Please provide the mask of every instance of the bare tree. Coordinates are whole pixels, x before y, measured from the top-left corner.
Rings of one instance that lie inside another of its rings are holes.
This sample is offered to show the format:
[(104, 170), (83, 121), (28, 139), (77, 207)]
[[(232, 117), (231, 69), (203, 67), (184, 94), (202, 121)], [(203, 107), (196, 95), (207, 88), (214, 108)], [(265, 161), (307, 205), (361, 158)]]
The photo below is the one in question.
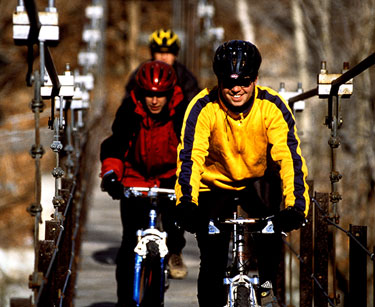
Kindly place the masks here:
[(240, 22), (242, 32), (243, 36), (242, 36), (244, 40), (252, 42), (255, 44), (256, 43), (254, 30), (252, 22), (250, 18), (249, 11), (248, 3), (244, 0), (238, 0), (236, 3), (237, 15)]

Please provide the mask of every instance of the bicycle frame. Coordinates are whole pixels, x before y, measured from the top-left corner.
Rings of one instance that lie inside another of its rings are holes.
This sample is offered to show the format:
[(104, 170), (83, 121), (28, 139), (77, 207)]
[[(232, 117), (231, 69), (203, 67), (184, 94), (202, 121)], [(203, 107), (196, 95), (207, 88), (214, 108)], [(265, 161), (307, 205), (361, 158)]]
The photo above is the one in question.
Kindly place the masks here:
[[(248, 218), (238, 217), (235, 211), (232, 219), (227, 219), (222, 223), (233, 225), (233, 238), (232, 261), (232, 265), (236, 264), (236, 270), (237, 274), (233, 277), (228, 276), (224, 278), (224, 284), (228, 286), (228, 295), (226, 307), (234, 307), (236, 302), (239, 286), (248, 288), (248, 301), (251, 307), (256, 307), (260, 306), (257, 300), (256, 289), (259, 285), (259, 277), (255, 275), (249, 278), (245, 263), (246, 262), (245, 255), (245, 225), (254, 224), (261, 222), (266, 222), (266, 226), (259, 232), (255, 231), (251, 233), (262, 233), (267, 234), (274, 233), (273, 225), (270, 219)], [(210, 221), (209, 226), (209, 234), (213, 235), (220, 233), (220, 230), (215, 226), (213, 221)]]
[(174, 189), (164, 189), (155, 187), (151, 188), (137, 187), (133, 187), (129, 188), (125, 188), (124, 194), (127, 199), (132, 196), (137, 197), (148, 197), (151, 202), (151, 207), (149, 213), (149, 224), (146, 230), (141, 229), (137, 231), (138, 242), (134, 250), (135, 254), (135, 262), (133, 288), (133, 299), (139, 307), (140, 306), (141, 300), (141, 278), (142, 264), (148, 254), (147, 244), (150, 242), (156, 243), (158, 247), (158, 251), (160, 258), (160, 270), (161, 274), (160, 287), (160, 301), (163, 305), (164, 298), (165, 280), (166, 276), (165, 265), (165, 257), (168, 253), (168, 249), (166, 243), (167, 233), (158, 229), (157, 226), (157, 207), (160, 194), (166, 195), (171, 201), (175, 199)]

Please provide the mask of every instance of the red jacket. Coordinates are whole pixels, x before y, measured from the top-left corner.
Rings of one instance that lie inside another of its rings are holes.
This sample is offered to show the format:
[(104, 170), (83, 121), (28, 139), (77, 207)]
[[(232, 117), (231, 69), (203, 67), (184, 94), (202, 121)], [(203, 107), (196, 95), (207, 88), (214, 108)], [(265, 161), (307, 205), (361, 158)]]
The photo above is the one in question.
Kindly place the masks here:
[(168, 179), (175, 176), (176, 171), (177, 149), (184, 112), (186, 108), (183, 104), (183, 95), (180, 87), (176, 86), (173, 95), (160, 114), (156, 116), (151, 116), (146, 107), (137, 97), (136, 91), (132, 91), (130, 97), (125, 98), (122, 104), (118, 110), (112, 128), (112, 135), (102, 142), (100, 156), (102, 163), (101, 175), (111, 170), (113, 170), (124, 186), (141, 186), (145, 187), (160, 186), (160, 179)]

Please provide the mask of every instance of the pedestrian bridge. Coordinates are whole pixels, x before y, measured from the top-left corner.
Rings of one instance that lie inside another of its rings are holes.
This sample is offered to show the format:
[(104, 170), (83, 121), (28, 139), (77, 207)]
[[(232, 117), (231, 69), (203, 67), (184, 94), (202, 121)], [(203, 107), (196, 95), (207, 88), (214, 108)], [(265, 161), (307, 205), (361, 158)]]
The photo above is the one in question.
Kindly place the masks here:
[[(102, 115), (105, 102), (105, 89), (102, 73), (103, 66), (104, 16), (104, 1), (95, 1), (86, 9), (86, 16), (90, 22), (85, 29), (83, 37), (86, 48), (78, 55), (78, 63), (80, 67), (76, 69), (67, 64), (63, 73), (58, 74), (49, 48), (58, 40), (56, 11), (53, 5), (49, 6), (49, 19), (40, 15), (33, 0), (20, 1), (13, 19), (15, 44), (28, 47), (27, 63), (29, 70), (26, 77), (27, 85), (34, 88), (31, 106), (35, 123), (35, 142), (30, 151), (35, 163), (35, 201), (28, 210), (35, 220), (34, 254), (35, 258), (34, 270), (30, 274), (29, 288), (33, 294), (29, 298), (11, 298), (11, 306), (114, 306), (116, 299), (115, 269), (114, 260), (121, 238), (121, 226), (118, 204), (99, 188), (99, 167), (96, 156), (100, 143), (100, 128), (97, 124)], [(352, 225), (348, 231), (338, 225), (338, 216), (328, 206), (335, 207), (341, 198), (336, 188), (341, 175), (333, 168), (330, 177), (332, 190), (330, 194), (315, 191), (310, 181), (312, 205), (306, 226), (285, 239), (285, 256), (280, 268), (280, 287), (278, 295), (285, 304), (307, 306), (340, 306), (339, 289), (345, 299), (357, 306), (367, 306), (367, 260), (374, 262), (374, 252), (367, 249), (366, 225)], [(352, 87), (347, 87), (348, 91), (340, 93), (340, 86), (347, 83), (375, 63), (375, 53), (334, 80), (323, 75), (316, 89), (287, 98), (292, 109), (296, 102), (318, 95), (328, 99), (328, 113), (326, 124), (331, 131), (330, 145), (333, 159), (339, 144), (337, 137), (340, 122), (338, 103), (341, 95), (350, 96)], [(51, 148), (55, 157), (55, 164), (53, 169), (52, 198), (53, 209), (51, 219), (45, 220), (43, 226), (44, 238), (39, 238), (42, 215), (41, 195), (42, 185), (40, 166), (44, 152), (41, 142), (40, 114), (44, 108), (44, 101), (51, 101), (49, 125)], [(194, 236), (186, 234), (188, 243), (183, 252), (190, 273), (185, 280), (172, 280), (165, 301), (165, 306), (197, 306), (196, 285), (199, 262), (199, 255)], [(348, 237), (350, 273), (349, 280), (336, 274), (335, 255), (334, 235), (338, 231), (345, 233)], [(33, 68), (33, 47), (39, 50), (39, 68)], [(330, 89), (322, 94), (322, 89)], [(373, 280), (373, 268), (371, 274)]]

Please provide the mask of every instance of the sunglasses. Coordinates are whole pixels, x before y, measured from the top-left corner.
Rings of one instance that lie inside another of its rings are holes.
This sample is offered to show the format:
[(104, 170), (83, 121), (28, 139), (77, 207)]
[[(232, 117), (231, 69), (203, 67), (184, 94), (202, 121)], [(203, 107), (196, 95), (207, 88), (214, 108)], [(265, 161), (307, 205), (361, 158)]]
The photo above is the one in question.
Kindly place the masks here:
[(236, 86), (247, 87), (253, 82), (250, 78), (246, 78), (240, 78), (236, 79), (230, 78), (224, 78), (222, 81), (222, 86), (225, 88), (231, 89)]
[(161, 98), (159, 97), (164, 97), (168, 96), (170, 92), (169, 91), (165, 92), (157, 92), (149, 91), (145, 91), (144, 94), (145, 97), (156, 97)]

